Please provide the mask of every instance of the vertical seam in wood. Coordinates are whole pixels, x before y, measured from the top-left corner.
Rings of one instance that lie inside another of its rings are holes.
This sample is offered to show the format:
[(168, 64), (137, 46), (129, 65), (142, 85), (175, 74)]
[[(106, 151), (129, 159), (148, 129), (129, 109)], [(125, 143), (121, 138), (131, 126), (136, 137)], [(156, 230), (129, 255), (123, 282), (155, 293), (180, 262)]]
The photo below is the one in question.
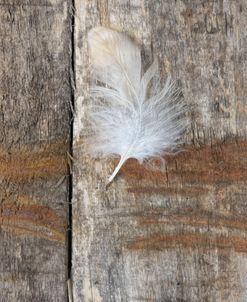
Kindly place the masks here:
[[(75, 15), (74, 17), (75, 2), (76, 1), (72, 0), (69, 8), (70, 25), (71, 29), (70, 48), (70, 75), (69, 79), (71, 95), (70, 98), (70, 103), (71, 107), (70, 114), (71, 115), (70, 122), (70, 153), (73, 157), (73, 117), (74, 113), (75, 95), (75, 58), (74, 41), (74, 37)], [(69, 201), (68, 210), (68, 242), (67, 240), (68, 248), (68, 256), (67, 263), (68, 273), (67, 271), (68, 276), (68, 280), (70, 280), (67, 284), (71, 284), (71, 278), (72, 260), (72, 206), (73, 184), (72, 186), (73, 180), (72, 172), (71, 170), (69, 175), (68, 196), (68, 203)], [(68, 287), (68, 302), (73, 302), (73, 292), (70, 291)]]

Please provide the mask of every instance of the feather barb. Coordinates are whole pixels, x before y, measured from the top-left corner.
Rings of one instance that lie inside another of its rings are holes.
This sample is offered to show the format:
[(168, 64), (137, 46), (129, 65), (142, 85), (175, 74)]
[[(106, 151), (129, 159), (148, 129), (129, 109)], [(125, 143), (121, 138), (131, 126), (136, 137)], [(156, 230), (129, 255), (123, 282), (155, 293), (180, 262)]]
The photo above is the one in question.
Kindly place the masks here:
[(142, 69), (140, 48), (126, 35), (103, 27), (96, 27), (89, 32), (88, 38), (90, 54), (93, 67), (93, 76), (95, 83), (91, 90), (91, 96), (93, 100), (92, 109), (90, 113), (90, 122), (93, 130), (94, 136), (93, 142), (90, 146), (90, 154), (94, 156), (102, 155), (109, 157), (120, 156), (120, 160), (113, 173), (109, 178), (108, 183), (112, 182), (126, 160), (130, 158), (135, 158), (141, 162), (152, 157), (160, 157), (175, 150), (180, 142), (182, 134), (186, 128), (187, 122), (185, 116), (185, 106), (181, 99), (180, 92), (171, 81), (169, 76), (163, 88), (160, 86), (160, 82), (157, 59), (154, 61), (144, 74)]

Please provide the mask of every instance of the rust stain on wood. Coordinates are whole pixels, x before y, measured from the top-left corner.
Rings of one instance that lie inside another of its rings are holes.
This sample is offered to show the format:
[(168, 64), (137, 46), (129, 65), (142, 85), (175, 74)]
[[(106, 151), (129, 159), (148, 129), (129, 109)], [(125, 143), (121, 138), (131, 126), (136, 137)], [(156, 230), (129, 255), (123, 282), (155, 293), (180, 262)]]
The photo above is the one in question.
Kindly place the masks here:
[(25, 182), (35, 178), (46, 178), (58, 177), (64, 175), (68, 173), (67, 156), (66, 152), (68, 149), (68, 144), (64, 141), (50, 144), (44, 144), (40, 146), (27, 147), (17, 150), (7, 152), (6, 150), (0, 150), (0, 176), (6, 178), (17, 181), (21, 182), (21, 181)]
[(230, 217), (226, 216), (222, 216), (211, 212), (191, 212), (187, 211), (182, 214), (171, 213), (170, 211), (164, 215), (162, 212), (158, 213), (152, 213), (141, 216), (139, 221), (140, 225), (155, 224), (169, 224), (169, 223), (173, 225), (178, 224), (185, 225), (207, 227), (209, 230), (212, 226), (219, 229), (223, 227), (225, 228), (241, 230), (246, 231), (247, 227), (247, 219), (243, 217), (236, 217), (232, 215)]
[(55, 241), (65, 241), (65, 234), (67, 225), (66, 222), (66, 218), (62, 219), (55, 211), (47, 206), (30, 204), (3, 203), (0, 208), (0, 228), (8, 232), (12, 232), (18, 235), (29, 235), (50, 240)]
[(231, 236), (227, 237), (218, 235), (214, 236), (207, 234), (185, 233), (175, 234), (156, 235), (148, 237), (140, 237), (127, 244), (127, 248), (130, 250), (139, 250), (143, 249), (148, 250), (160, 250), (164, 249), (175, 248), (181, 246), (184, 248), (196, 248), (194, 249), (202, 248), (207, 250), (210, 249), (233, 249), (237, 252), (247, 252), (247, 239), (236, 236)]
[[(162, 171), (156, 171), (148, 169), (141, 165), (134, 159), (128, 160), (121, 170), (121, 173), (132, 186), (128, 188), (128, 191), (133, 193), (162, 194), (178, 194), (196, 195), (207, 192), (207, 187), (219, 183), (230, 184), (242, 181), (246, 181), (247, 177), (247, 141), (229, 141), (224, 143), (218, 143), (214, 145), (198, 148), (191, 146), (186, 147), (184, 152), (180, 153), (175, 156), (165, 156), (166, 168)], [(142, 181), (142, 188), (133, 184)]]
[(208, 188), (204, 187), (205, 188), (195, 187), (190, 186), (180, 188), (178, 187), (154, 187), (150, 186), (142, 187), (134, 186), (136, 187), (130, 187), (127, 189), (129, 193), (138, 193), (154, 194), (169, 195), (173, 195), (177, 194), (187, 196), (195, 196), (202, 193), (206, 193), (208, 192)]
[(182, 11), (181, 15), (186, 19), (188, 19), (192, 17), (193, 15), (193, 10), (191, 8), (187, 8), (183, 11)]

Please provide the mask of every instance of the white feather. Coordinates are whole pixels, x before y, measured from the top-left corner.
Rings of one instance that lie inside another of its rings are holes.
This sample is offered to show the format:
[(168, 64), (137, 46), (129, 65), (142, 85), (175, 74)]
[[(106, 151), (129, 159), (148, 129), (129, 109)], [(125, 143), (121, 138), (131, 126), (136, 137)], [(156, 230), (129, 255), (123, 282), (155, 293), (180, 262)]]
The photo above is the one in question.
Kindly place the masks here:
[(153, 157), (162, 157), (167, 153), (175, 150), (186, 127), (186, 119), (184, 118), (185, 108), (180, 96), (180, 90), (175, 88), (169, 77), (165, 83), (164, 88), (160, 89), (160, 80), (158, 74), (158, 65), (156, 59), (142, 76), (141, 56), (139, 47), (126, 35), (103, 27), (97, 27), (90, 31), (88, 37), (91, 60), (94, 68), (93, 72), (93, 76), (96, 81), (95, 86), (91, 87), (91, 95), (94, 99), (94, 103), (90, 117), (91, 125), (95, 135), (90, 150), (94, 155), (113, 156), (120, 156), (120, 160), (109, 180), (110, 183), (114, 178), (126, 160), (130, 158), (135, 158), (141, 162), (146, 159)]

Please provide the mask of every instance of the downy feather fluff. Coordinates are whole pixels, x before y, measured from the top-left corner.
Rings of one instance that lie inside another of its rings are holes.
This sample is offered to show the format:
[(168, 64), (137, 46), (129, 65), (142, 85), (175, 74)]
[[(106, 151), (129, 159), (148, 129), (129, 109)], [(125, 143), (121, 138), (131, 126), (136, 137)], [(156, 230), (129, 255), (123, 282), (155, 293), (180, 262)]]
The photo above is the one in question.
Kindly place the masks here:
[(91, 60), (93, 67), (93, 76), (96, 84), (91, 87), (91, 95), (94, 99), (94, 103), (90, 115), (90, 121), (94, 134), (90, 150), (94, 155), (113, 156), (120, 156), (120, 160), (114, 171), (108, 181), (112, 181), (126, 160), (130, 158), (134, 158), (141, 162), (152, 157), (161, 157), (175, 150), (186, 127), (186, 119), (184, 118), (185, 108), (180, 96), (180, 90), (175, 87), (174, 83), (168, 78), (163, 88), (160, 88), (160, 81), (157, 60), (155, 60), (145, 73), (143, 73), (141, 59), (140, 49), (127, 35), (102, 27), (96, 27), (89, 32), (88, 38)]

